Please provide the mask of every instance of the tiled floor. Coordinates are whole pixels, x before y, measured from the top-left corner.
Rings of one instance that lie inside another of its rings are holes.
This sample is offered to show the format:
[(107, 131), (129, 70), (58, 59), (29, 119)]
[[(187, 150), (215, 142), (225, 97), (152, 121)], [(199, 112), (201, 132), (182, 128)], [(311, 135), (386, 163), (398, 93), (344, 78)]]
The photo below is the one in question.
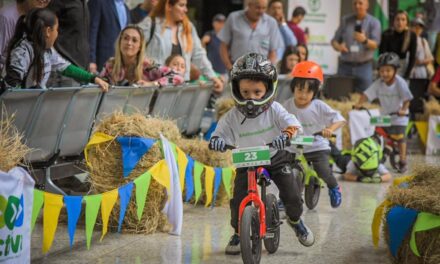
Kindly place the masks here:
[[(109, 234), (99, 243), (100, 231), (96, 226), (90, 251), (86, 249), (84, 227), (79, 226), (76, 234), (74, 247), (70, 250), (68, 239), (67, 228), (64, 224), (59, 225), (54, 243), (47, 257), (41, 254), (42, 236), (42, 230), (41, 225), (37, 225), (32, 236), (32, 263), (101, 263), (105, 264), (122, 263), (242, 263), (241, 256), (226, 256), (223, 251), (233, 230), (229, 226), (229, 207), (218, 207), (213, 210), (198, 206), (186, 205), (184, 211), (184, 221), (183, 232), (180, 237), (159, 233), (151, 235)], [(323, 190), (319, 204), (316, 210), (305, 210), (303, 215), (305, 221), (313, 231), (316, 237), (316, 244), (308, 249), (300, 245), (291, 229), (285, 223), (281, 227), (281, 241), (279, 250), (275, 254), (269, 255), (264, 251), (261, 263), (359, 263), (390, 263), (387, 250), (381, 239), (379, 249), (374, 248), (371, 241), (371, 221), (374, 210), (381, 201), (389, 184), (368, 184), (341, 182), (343, 193), (343, 205), (337, 209), (332, 209), (329, 204), (329, 200), (326, 189)], [(419, 164), (425, 162), (438, 162), (435, 158), (426, 159), (422, 156), (414, 156), (410, 158), (412, 164)]]

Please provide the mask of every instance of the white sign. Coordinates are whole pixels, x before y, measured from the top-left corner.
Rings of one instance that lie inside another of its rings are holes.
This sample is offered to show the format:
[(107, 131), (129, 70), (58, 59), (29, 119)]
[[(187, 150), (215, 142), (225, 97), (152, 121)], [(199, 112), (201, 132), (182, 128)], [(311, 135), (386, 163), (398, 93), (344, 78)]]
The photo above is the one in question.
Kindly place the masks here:
[(28, 173), (22, 168), (17, 167), (12, 169), (7, 173), (0, 171), (0, 259), (0, 263), (30, 263), (30, 258), (31, 224), (33, 201), (33, 195), (34, 181)]
[(309, 54), (309, 60), (315, 61), (321, 65), (325, 74), (333, 74), (337, 73), (338, 59), (339, 54), (335, 51), (333, 49), (330, 42), (340, 23), (340, 18), (341, 0), (288, 0), (288, 13), (287, 20), (290, 20), (293, 10), (298, 6), (302, 6), (306, 11), (306, 16), (299, 26), (303, 29), (308, 28), (309, 32), (308, 44)]

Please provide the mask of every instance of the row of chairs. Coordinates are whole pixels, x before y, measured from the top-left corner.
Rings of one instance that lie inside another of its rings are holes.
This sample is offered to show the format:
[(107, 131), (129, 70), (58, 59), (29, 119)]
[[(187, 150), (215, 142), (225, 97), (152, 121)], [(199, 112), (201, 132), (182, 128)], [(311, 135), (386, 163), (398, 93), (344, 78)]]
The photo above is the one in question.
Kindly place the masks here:
[(156, 87), (114, 87), (106, 93), (102, 93), (97, 87), (81, 87), (65, 88), (8, 90), (0, 96), (0, 117), (14, 115), (13, 123), (22, 134), (25, 142), (32, 150), (23, 160), (30, 165), (30, 172), (36, 180), (39, 187), (53, 193), (67, 194), (53, 182), (52, 179), (61, 179), (82, 172), (82, 166), (83, 150), (88, 141), (94, 127), (107, 116), (117, 110), (122, 111), (127, 114), (138, 112), (152, 116), (177, 120), (177, 124), (182, 133), (189, 136), (197, 134), (212, 91), (212, 84), (208, 84), (203, 87), (196, 85), (187, 85), (175, 87), (165, 87), (160, 89)]

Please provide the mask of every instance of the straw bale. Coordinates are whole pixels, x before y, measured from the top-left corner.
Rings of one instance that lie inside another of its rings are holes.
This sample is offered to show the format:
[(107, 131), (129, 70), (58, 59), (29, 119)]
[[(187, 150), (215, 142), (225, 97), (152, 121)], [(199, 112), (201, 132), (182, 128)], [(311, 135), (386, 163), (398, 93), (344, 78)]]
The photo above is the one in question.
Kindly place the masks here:
[[(440, 215), (440, 194), (438, 191), (440, 187), (440, 167), (429, 164), (425, 164), (422, 166), (416, 166), (413, 171), (414, 179), (408, 184), (408, 188), (391, 187), (387, 194), (387, 198), (395, 205), (398, 205), (424, 212)], [(416, 233), (417, 247), (422, 257), (415, 256), (410, 248), (409, 241), (410, 243), (411, 232), (408, 233), (397, 253), (396, 259), (390, 255), (392, 259), (395, 263), (421, 263), (436, 264), (440, 263), (440, 227), (432, 230)], [(389, 242), (389, 231), (384, 220), (384, 230), (385, 239)]]
[[(346, 99), (342, 101), (338, 101), (329, 99), (325, 99), (324, 102), (326, 102), (331, 108), (340, 112), (343, 117), (347, 120), (347, 124), (342, 128), (343, 145), (343, 149), (350, 149), (352, 148), (351, 139), (348, 122), (349, 116), (348, 118), (348, 113), (352, 110), (352, 106), (356, 104), (359, 100), (360, 96), (359, 94), (351, 94), (350, 99)], [(365, 102), (364, 107), (371, 109), (378, 108), (379, 106), (375, 104), (366, 103)]]
[[(221, 167), (223, 168), (232, 166), (232, 156), (230, 150), (224, 153), (213, 151), (208, 149), (208, 142), (202, 140), (196, 139), (182, 139), (176, 144), (181, 148), (183, 152), (191, 156), (195, 160), (200, 162), (206, 165), (214, 167)], [(221, 184), (218, 194), (217, 193), (216, 205), (222, 205), (226, 204), (228, 200), (226, 192), (224, 188), (223, 184)], [(205, 173), (203, 172), (201, 176), (202, 190), (202, 194), (199, 200), (199, 204), (204, 204), (206, 200), (205, 187)]]
[(216, 119), (218, 120), (232, 108), (235, 106), (235, 101), (230, 97), (224, 97), (222, 98), (221, 98), (217, 101), (215, 106), (216, 110)]
[[(115, 139), (113, 141), (98, 145), (89, 151), (90, 168), (90, 178), (92, 189), (95, 193), (102, 193), (112, 190), (132, 181), (142, 174), (150, 169), (154, 164), (163, 159), (158, 142), (143, 156), (131, 173), (127, 178), (123, 178), (123, 173), (121, 152), (119, 144)], [(112, 136), (132, 136), (158, 139), (161, 132), (170, 142), (175, 142), (179, 140), (181, 136), (177, 127), (174, 122), (153, 118), (147, 118), (138, 113), (128, 116), (116, 111), (115, 113), (103, 120), (96, 128), (94, 132), (102, 132)], [(166, 229), (166, 217), (160, 212), (167, 198), (165, 188), (152, 179), (149, 189), (146, 202), (145, 207), (141, 221), (137, 220), (134, 192), (130, 203), (127, 210), (123, 226), (124, 231), (132, 233), (142, 233), (147, 234)], [(119, 215), (119, 200), (114, 208), (110, 218), (109, 225), (111, 229), (117, 227)]]
[(25, 156), (30, 150), (27, 146), (22, 143), (23, 137), (16, 128), (13, 124), (14, 115), (8, 116), (4, 110), (0, 119), (0, 171), (6, 172), (15, 167), (19, 165), (24, 165), (21, 162)]

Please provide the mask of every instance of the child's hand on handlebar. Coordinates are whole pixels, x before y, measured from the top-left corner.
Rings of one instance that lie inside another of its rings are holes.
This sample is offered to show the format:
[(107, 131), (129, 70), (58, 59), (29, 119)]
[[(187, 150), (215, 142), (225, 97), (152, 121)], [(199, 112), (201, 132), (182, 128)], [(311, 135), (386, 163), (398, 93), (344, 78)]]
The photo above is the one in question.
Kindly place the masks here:
[(396, 113), (400, 116), (406, 116), (407, 114), (407, 110), (403, 110), (401, 109)]
[(283, 133), (283, 134), (273, 139), (272, 144), (273, 147), (279, 150), (283, 150), (287, 145), (288, 139), (289, 141), (289, 136), (285, 133)]
[(211, 138), (209, 144), (209, 149), (217, 151), (224, 152), (226, 151), (226, 142), (223, 138), (215, 136)]
[(323, 137), (327, 138), (327, 139), (332, 137), (333, 133), (333, 131), (332, 130), (328, 128), (324, 128), (321, 132)]

